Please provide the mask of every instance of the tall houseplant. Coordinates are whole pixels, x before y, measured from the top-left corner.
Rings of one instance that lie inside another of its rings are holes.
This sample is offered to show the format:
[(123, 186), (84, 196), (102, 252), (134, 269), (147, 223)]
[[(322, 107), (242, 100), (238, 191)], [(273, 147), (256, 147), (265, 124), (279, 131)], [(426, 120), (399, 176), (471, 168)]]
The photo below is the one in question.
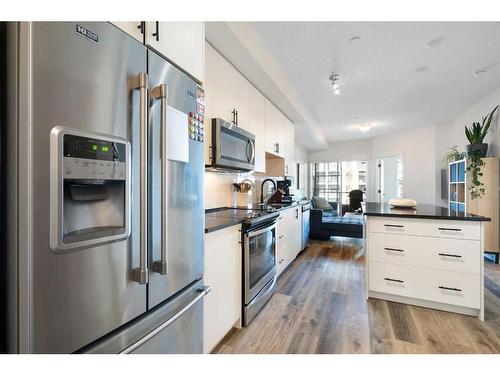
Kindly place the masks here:
[(482, 125), (478, 122), (473, 122), (472, 126), (469, 128), (465, 125), (465, 132), (466, 136), (470, 143), (467, 147), (467, 153), (471, 153), (474, 155), (481, 157), (486, 157), (488, 147), (488, 143), (483, 143), (484, 139), (490, 128), (492, 118), (495, 112), (499, 106), (497, 105), (487, 116), (482, 118)]

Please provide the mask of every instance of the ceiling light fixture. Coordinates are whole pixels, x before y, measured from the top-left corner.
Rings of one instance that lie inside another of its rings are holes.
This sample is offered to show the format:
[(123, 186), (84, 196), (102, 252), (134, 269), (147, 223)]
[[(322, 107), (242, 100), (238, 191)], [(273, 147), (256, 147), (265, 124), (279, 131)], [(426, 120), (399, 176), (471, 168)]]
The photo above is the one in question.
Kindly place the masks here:
[(476, 78), (483, 74), (487, 72), (487, 70), (485, 69), (482, 69), (478, 70), (473, 73)]
[(360, 123), (359, 128), (362, 132), (366, 132), (370, 130), (370, 129), (374, 127), (374, 124), (370, 123), (363, 123), (365, 124), (361, 124)]
[(340, 92), (340, 87), (338, 83), (338, 81), (340, 77), (339, 75), (332, 72), (330, 76), (329, 75), (329, 79), (332, 85), (332, 89), (334, 90), (334, 94), (339, 95), (341, 91)]
[(427, 71), (428, 69), (428, 67), (424, 65), (420, 66), (414, 69), (413, 71), (415, 74), (419, 74)]
[(442, 44), (444, 40), (444, 38), (442, 37), (438, 37), (428, 42), (426, 45), (427, 48), (433, 48), (438, 46)]

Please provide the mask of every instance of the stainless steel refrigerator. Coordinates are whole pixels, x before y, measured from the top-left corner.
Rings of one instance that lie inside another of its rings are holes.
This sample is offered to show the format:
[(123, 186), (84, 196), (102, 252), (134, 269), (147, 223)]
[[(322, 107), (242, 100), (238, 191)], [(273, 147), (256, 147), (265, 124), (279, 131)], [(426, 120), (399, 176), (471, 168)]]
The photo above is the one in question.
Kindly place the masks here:
[(2, 265), (7, 276), (4, 290), (4, 332), (7, 351), (25, 353), (137, 353), (202, 353), (203, 297), (210, 289), (203, 285), (204, 224), (203, 91), (191, 78), (158, 54), (107, 22), (36, 22), (32, 23), (6, 23), (1, 26), (3, 76), (7, 95), (3, 96), (5, 148), (2, 174), (5, 190), (5, 254)]

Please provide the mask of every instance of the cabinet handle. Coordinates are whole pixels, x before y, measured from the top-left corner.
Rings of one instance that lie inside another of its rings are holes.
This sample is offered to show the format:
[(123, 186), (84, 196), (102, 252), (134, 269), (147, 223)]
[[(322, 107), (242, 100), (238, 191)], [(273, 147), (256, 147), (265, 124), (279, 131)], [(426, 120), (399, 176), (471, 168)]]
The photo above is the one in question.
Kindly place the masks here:
[(296, 209), (296, 218), (298, 221), (298, 209)]
[(461, 255), (449, 254), (444, 253), (440, 253), (437, 255), (448, 257), (458, 258), (462, 258), (462, 256)]
[(144, 34), (145, 22), (146, 21), (141, 21), (139, 25), (137, 27), (140, 31), (141, 34)]
[(457, 288), (453, 288), (442, 286), (437, 287), (440, 289), (441, 289), (453, 291), (462, 292), (462, 289)]
[(236, 126), (239, 126), (239, 113), (237, 109), (236, 112)]
[(279, 150), (279, 142), (277, 142), (277, 153), (281, 152)]
[(403, 252), (404, 252), (404, 250), (395, 248), (391, 248), (385, 247), (384, 249), (388, 251)]
[(156, 32), (151, 35), (154, 36), (157, 42), (158, 41), (159, 41), (160, 34), (159, 29), (159, 22), (157, 21), (155, 22)]
[(404, 283), (404, 281), (398, 279), (388, 278), (384, 278), (384, 280), (389, 281), (401, 283)]
[(233, 109), (231, 113), (232, 115), (232, 121), (231, 121), (233, 125), (237, 126), (237, 110), (235, 109)]
[(390, 228), (404, 228), (404, 225), (387, 224), (384, 224), (385, 227)]
[(439, 227), (438, 229), (442, 231), (451, 231), (458, 232), (462, 231), (462, 229), (456, 228), (449, 228)]

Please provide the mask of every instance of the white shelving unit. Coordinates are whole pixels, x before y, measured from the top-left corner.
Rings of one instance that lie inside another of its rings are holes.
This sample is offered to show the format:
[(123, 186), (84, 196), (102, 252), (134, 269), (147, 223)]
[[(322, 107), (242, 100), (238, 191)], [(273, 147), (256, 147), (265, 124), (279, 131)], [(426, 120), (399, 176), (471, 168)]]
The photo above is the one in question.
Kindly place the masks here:
[(449, 182), (448, 180), (449, 188), (449, 209), (457, 213), (457, 216), (464, 215), (467, 211), (467, 174), (466, 170), (467, 164), (466, 158), (461, 160), (449, 163)]

